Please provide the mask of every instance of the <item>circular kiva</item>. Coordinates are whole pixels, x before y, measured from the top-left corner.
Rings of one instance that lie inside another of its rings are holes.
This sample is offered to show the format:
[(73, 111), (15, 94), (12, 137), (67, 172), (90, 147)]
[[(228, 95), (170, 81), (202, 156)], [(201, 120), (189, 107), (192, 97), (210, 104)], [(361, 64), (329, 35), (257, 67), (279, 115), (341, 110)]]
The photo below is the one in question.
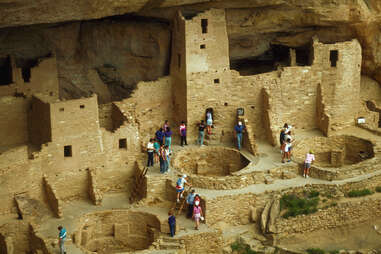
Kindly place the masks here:
[(76, 243), (80, 245), (80, 247), (90, 253), (106, 254), (142, 250), (147, 249), (154, 241), (154, 231), (160, 230), (160, 222), (157, 216), (144, 212), (125, 210), (114, 210), (110, 211), (106, 211), (90, 213), (85, 215), (80, 218), (80, 225), (78, 230), (75, 234)]
[(361, 138), (347, 135), (337, 135), (339, 136), (325, 137), (313, 137), (304, 139), (296, 143), (293, 149), (293, 160), (299, 164), (303, 164), (307, 153), (312, 150), (315, 156), (315, 160), (310, 171), (317, 173), (316, 175), (311, 174), (314, 177), (330, 180), (337, 179), (343, 179), (364, 173), (364, 170), (371, 170), (372, 169), (366, 166), (370, 159), (374, 158), (373, 144), (369, 141)]
[(210, 189), (230, 189), (241, 188), (254, 183), (255, 178), (250, 176), (250, 174), (239, 174), (239, 171), (252, 164), (252, 162), (235, 149), (224, 147), (204, 147), (198, 148), (190, 148), (184, 149), (176, 153), (173, 163), (174, 168), (178, 171), (187, 174), (193, 186), (196, 187)]

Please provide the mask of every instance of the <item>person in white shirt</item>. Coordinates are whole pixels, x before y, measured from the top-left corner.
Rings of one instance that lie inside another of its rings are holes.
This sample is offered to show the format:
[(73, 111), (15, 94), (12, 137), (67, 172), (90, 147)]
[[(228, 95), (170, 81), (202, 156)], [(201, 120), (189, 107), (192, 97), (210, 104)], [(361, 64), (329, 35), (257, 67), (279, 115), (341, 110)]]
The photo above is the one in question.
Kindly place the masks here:
[(147, 145), (147, 150), (148, 156), (147, 167), (153, 166), (154, 162), (154, 150), (155, 152), (154, 145), (154, 139), (151, 138)]
[(282, 163), (285, 163), (285, 159), (287, 158), (287, 162), (291, 162), (291, 140), (289, 139), (287, 139), (285, 143), (282, 146)]
[(310, 150), (306, 155), (306, 157), (304, 165), (304, 172), (303, 176), (306, 178), (310, 177), (309, 176), (309, 172), (311, 167), (311, 164), (315, 161), (315, 157), (312, 150)]
[(182, 198), (183, 198), (184, 188), (184, 184), (190, 186), (192, 185), (188, 183), (186, 179), (187, 177), (187, 176), (185, 173), (182, 177), (178, 178), (178, 179), (176, 183), (177, 198), (177, 202), (179, 202), (181, 197)]

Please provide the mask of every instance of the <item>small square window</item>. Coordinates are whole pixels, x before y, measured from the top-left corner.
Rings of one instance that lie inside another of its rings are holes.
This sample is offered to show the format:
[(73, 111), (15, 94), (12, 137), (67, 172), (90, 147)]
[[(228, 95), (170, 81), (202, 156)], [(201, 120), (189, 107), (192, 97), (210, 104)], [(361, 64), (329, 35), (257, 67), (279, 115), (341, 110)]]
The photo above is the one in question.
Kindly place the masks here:
[(80, 108), (83, 109), (85, 108), (85, 105), (80, 105)]
[(119, 149), (127, 149), (127, 141), (124, 137), (124, 139), (119, 139)]
[(205, 49), (206, 47), (206, 45), (205, 44), (201, 44), (200, 47), (200, 49)]
[(70, 145), (66, 146), (64, 146), (64, 157), (72, 157), (72, 146)]
[(64, 108), (60, 108), (59, 110), (60, 112), (64, 112)]
[(221, 83), (220, 82), (220, 80), (218, 79), (214, 79), (214, 83), (217, 84)]

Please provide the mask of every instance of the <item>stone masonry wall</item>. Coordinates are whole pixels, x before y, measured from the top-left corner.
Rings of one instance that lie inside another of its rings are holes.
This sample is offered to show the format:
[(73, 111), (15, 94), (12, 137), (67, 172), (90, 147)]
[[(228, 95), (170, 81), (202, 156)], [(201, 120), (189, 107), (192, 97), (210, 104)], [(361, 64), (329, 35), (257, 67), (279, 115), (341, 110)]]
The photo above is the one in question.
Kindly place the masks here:
[(381, 216), (381, 205), (380, 198), (368, 198), (365, 200), (340, 203), (336, 206), (321, 210), (313, 214), (307, 215), (302, 218), (299, 216), (293, 218), (285, 219), (278, 218), (276, 222), (277, 234), (278, 238), (286, 237), (298, 233), (304, 233), (321, 230), (350, 225), (357, 224), (362, 222), (369, 221), (377, 217)]
[(4, 97), (0, 97), (0, 106), (1, 110), (0, 115), (0, 127), (2, 131), (0, 133), (0, 146), (3, 149), (7, 147), (16, 145), (25, 144), (28, 142), (28, 116), (27, 114), (30, 103), (28, 99), (21, 97), (15, 97), (8, 96)]

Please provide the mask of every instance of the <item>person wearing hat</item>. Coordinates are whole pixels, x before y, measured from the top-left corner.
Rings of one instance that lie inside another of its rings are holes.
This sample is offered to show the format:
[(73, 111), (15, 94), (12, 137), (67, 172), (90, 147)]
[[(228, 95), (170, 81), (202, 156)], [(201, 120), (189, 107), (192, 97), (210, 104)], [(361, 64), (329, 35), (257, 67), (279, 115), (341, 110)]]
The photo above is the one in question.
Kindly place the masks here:
[(238, 150), (241, 150), (242, 138), (242, 134), (245, 128), (241, 121), (239, 121), (237, 125), (234, 128), (236, 134)]
[(193, 213), (193, 207), (194, 201), (196, 194), (194, 188), (188, 195), (186, 200), (187, 206), (188, 204), (187, 218), (191, 218)]
[(184, 184), (190, 186), (192, 185), (188, 183), (186, 179), (187, 177), (187, 176), (185, 173), (182, 177), (178, 178), (178, 179), (176, 183), (177, 198), (177, 202), (179, 202), (181, 197), (182, 198), (183, 198), (184, 188)]
[(306, 155), (306, 157), (304, 165), (304, 170), (303, 177), (307, 178), (309, 177), (309, 173), (311, 166), (312, 163), (314, 162), (315, 158), (314, 154), (312, 150), (310, 150)]

